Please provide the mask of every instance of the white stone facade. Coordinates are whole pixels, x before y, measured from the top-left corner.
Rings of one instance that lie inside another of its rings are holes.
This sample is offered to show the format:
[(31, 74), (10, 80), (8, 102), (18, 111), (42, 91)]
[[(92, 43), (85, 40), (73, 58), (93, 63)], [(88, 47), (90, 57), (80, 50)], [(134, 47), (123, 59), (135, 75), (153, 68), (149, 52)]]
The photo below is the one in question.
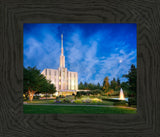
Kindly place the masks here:
[(53, 69), (45, 69), (40, 73), (43, 74), (49, 81), (50, 79), (52, 84), (53, 83), (56, 87), (57, 92), (58, 90), (58, 94), (56, 93), (58, 95), (63, 95), (63, 94), (67, 95), (67, 93), (69, 94), (73, 93), (76, 94), (76, 92), (78, 89), (78, 73), (76, 72), (72, 72), (67, 70), (67, 68), (65, 68), (65, 56), (63, 54), (63, 33), (61, 36), (61, 51), (60, 62), (60, 66), (57, 70)]

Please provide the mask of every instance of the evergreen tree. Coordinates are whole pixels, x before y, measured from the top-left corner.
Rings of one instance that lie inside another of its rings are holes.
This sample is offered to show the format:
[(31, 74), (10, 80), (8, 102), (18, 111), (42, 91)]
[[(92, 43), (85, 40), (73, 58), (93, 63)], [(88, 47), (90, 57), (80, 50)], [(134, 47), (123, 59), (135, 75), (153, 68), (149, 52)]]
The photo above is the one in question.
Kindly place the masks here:
[(111, 86), (110, 84), (111, 89), (116, 90), (117, 84), (116, 80), (115, 79), (114, 77), (112, 81), (111, 82)]
[(137, 76), (137, 70), (135, 66), (135, 65), (132, 64), (130, 69), (128, 73), (128, 74), (122, 76), (125, 77), (128, 79), (129, 90), (132, 91), (136, 91), (134, 92), (138, 91), (136, 90)]
[(118, 77), (116, 83), (117, 83), (116, 90), (120, 90), (120, 79)]
[(102, 88), (101, 87), (99, 82), (98, 81), (97, 88), (98, 89)]
[(84, 86), (82, 82), (80, 82), (79, 86), (78, 84), (78, 89), (84, 89)]
[(88, 89), (88, 85), (86, 81), (84, 84), (84, 88), (87, 89)]
[(129, 88), (128, 82), (122, 82), (121, 84), (121, 88), (125, 90), (128, 90)]
[(117, 78), (117, 85), (120, 86), (120, 80), (121, 79)]

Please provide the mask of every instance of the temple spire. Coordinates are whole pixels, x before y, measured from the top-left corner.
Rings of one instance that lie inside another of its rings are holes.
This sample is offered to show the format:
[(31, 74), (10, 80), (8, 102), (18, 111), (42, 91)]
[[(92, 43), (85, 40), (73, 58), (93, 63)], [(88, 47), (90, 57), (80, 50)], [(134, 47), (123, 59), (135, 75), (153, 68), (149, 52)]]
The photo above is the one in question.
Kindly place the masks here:
[(65, 56), (63, 54), (63, 34), (61, 34), (61, 49), (60, 62), (60, 66), (61, 68), (65, 68)]
[(63, 34), (61, 34), (61, 55), (63, 55)]

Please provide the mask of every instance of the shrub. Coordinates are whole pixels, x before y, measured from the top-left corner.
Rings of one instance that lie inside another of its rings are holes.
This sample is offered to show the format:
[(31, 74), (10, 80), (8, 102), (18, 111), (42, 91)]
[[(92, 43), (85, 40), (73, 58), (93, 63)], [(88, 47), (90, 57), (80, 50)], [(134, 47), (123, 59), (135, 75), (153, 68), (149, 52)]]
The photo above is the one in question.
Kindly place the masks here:
[(74, 96), (72, 95), (66, 95), (65, 98), (74, 98)]
[(56, 97), (53, 93), (52, 97)]
[(114, 102), (113, 105), (118, 106), (128, 106), (128, 105), (126, 101), (120, 101), (118, 102)]
[(92, 100), (91, 98), (91, 103), (97, 103), (102, 102), (102, 100), (97, 98), (93, 98)]
[(81, 104), (83, 102), (79, 99), (75, 100), (74, 99), (74, 103)]
[(50, 97), (50, 95), (44, 95), (44, 97)]
[(102, 98), (102, 100), (106, 101), (119, 102), (121, 100), (116, 99), (118, 100), (110, 98), (109, 98)]
[(34, 96), (33, 99), (39, 99), (41, 97), (39, 96)]
[(59, 95), (60, 98), (65, 98), (65, 96), (63, 95)]
[(128, 97), (136, 97), (136, 93), (134, 92), (128, 92)]
[(55, 103), (61, 103), (61, 100), (56, 100)]
[(109, 96), (115, 92), (113, 91), (115, 90), (111, 89), (105, 94)]
[(56, 97), (56, 101), (59, 101), (60, 99), (60, 97)]
[(63, 99), (63, 103), (70, 103), (71, 101), (72, 99), (73, 101), (73, 97), (71, 96), (67, 96)]
[(137, 102), (136, 97), (129, 97), (128, 102), (129, 107), (130, 106), (133, 105), (137, 105)]
[(75, 96), (74, 92), (72, 95), (73, 96)]
[(28, 95), (27, 94), (23, 94), (23, 99), (24, 101), (28, 100)]
[(79, 104), (84, 103), (97, 103), (102, 102), (102, 100), (97, 98), (93, 98), (85, 97), (80, 99), (74, 100), (74, 103), (81, 103)]
[(87, 92), (83, 91), (78, 91), (76, 96), (79, 97), (83, 95), (87, 95)]
[(98, 89), (94, 90), (88, 91), (78, 91), (76, 97), (79, 97), (83, 95), (95, 95), (102, 94), (104, 92), (102, 90)]
[(98, 89), (90, 91), (91, 96), (92, 95), (95, 95), (102, 94), (102, 90)]
[(110, 94), (112, 96), (119, 96), (120, 92), (121, 91), (115, 91)]
[(62, 98), (62, 102), (65, 103), (73, 103), (74, 97), (75, 96), (69, 95), (68, 95), (64, 98)]
[(55, 103), (59, 103), (63, 102), (64, 99), (60, 98), (61, 97), (56, 97), (56, 99)]
[(65, 103), (70, 103), (72, 101), (69, 99), (65, 98), (65, 100), (64, 98), (62, 102)]
[(81, 99), (83, 103), (90, 103), (91, 101), (91, 99), (89, 98), (83, 98)]

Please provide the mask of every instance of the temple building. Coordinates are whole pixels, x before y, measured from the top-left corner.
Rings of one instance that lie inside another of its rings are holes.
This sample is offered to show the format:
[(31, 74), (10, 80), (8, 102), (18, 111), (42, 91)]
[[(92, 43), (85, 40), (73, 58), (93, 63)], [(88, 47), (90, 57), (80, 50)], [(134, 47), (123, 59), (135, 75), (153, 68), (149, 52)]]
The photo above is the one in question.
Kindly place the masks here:
[(76, 93), (78, 89), (78, 73), (76, 72), (72, 72), (67, 70), (67, 68), (65, 68), (65, 58), (63, 50), (63, 34), (61, 34), (61, 50), (60, 61), (60, 65), (58, 69), (57, 70), (55, 69), (47, 69), (47, 68), (42, 71), (41, 74), (43, 74), (49, 81), (50, 79), (52, 84), (53, 83), (56, 87), (56, 91), (57, 89), (56, 95), (65, 95), (63, 96), (69, 95), (76, 94)]

